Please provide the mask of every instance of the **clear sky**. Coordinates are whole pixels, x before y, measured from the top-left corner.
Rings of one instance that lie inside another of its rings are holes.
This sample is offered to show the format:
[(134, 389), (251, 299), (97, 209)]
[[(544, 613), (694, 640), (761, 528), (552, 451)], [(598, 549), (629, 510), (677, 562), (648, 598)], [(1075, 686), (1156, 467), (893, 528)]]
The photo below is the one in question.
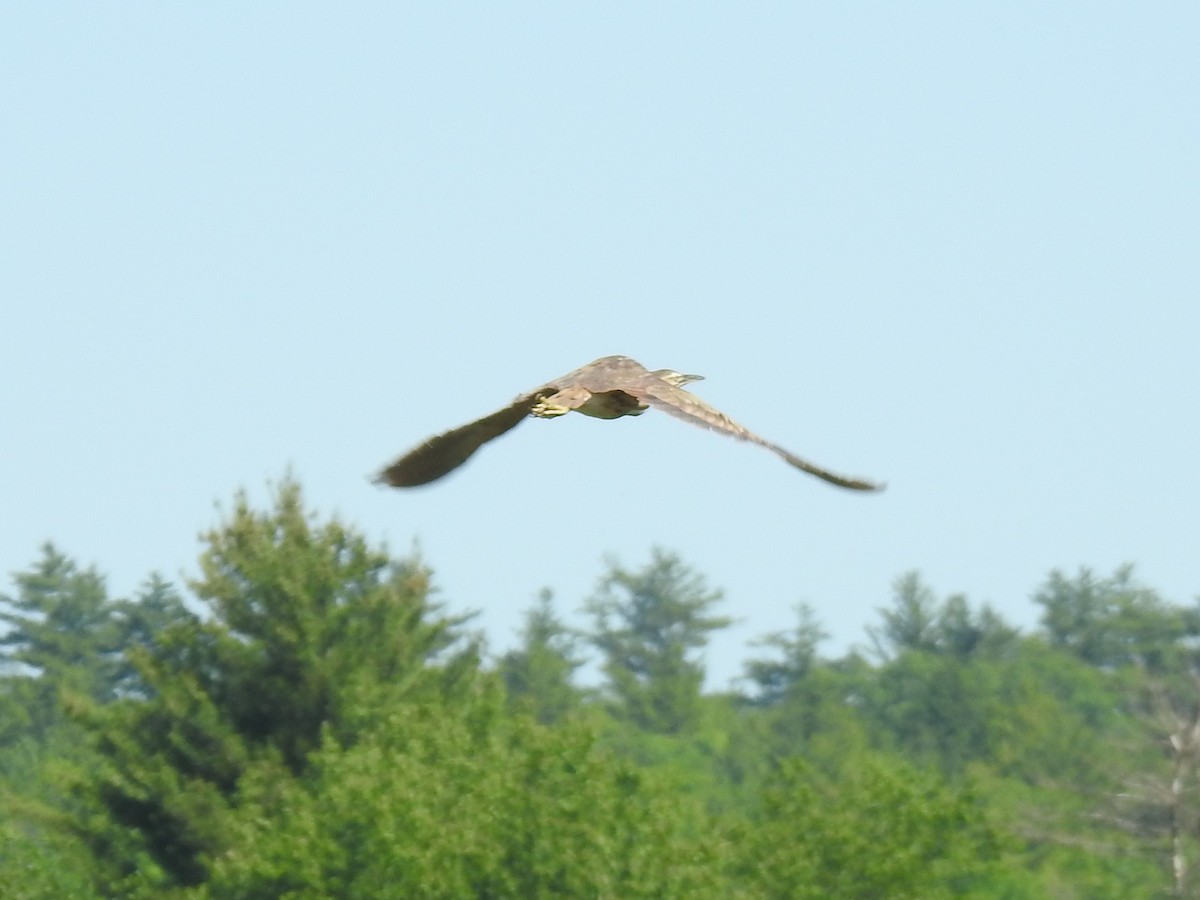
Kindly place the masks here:
[[(1187, 604), (1200, 590), (1200, 11), (1196, 3), (642, 3), (8, 4), (0, 18), (0, 592), (46, 541), (107, 574), (112, 594), (129, 595), (152, 569), (176, 581), (195, 573), (199, 537), (242, 486), (260, 503), (290, 466), (318, 511), (338, 514), (401, 554), (418, 542), (451, 609), (477, 609), (494, 651), (505, 650), (539, 589), (550, 586), (567, 614), (592, 590), (608, 554), (639, 567), (656, 544), (676, 552), (726, 593), (722, 611), (738, 619), (707, 651), (716, 685), (739, 673), (751, 638), (793, 625), (792, 605), (807, 601), (833, 636), (827, 654), (861, 641), (900, 573), (917, 568), (940, 595), (961, 591), (1028, 628), (1039, 612), (1029, 599), (1051, 568), (1109, 571), (1127, 561), (1169, 600)], [(835, 470), (888, 481), (887, 493), (865, 497), (825, 486), (759, 449), (695, 430), (658, 413), (609, 423), (578, 417), (525, 423), (443, 482), (413, 493), (377, 489), (367, 476), (403, 449), (596, 357), (614, 353), (708, 377), (693, 390), (764, 436)]]

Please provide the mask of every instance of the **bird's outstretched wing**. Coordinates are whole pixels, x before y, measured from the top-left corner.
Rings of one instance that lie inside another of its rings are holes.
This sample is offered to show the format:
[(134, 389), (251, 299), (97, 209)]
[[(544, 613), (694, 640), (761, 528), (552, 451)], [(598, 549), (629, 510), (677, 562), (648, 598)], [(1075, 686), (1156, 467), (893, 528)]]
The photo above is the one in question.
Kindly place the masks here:
[(765, 447), (779, 456), (791, 465), (834, 485), (851, 490), (870, 491), (882, 490), (884, 485), (836, 474), (815, 465), (750, 431), (695, 395), (662, 379), (653, 373), (648, 372), (635, 383), (624, 385), (623, 389), (644, 403), (684, 421)]
[[(606, 356), (514, 400), (509, 406), (480, 419), (427, 440), (391, 464), (378, 475), (375, 482), (397, 487), (413, 487), (434, 481), (461, 465), (484, 444), (514, 428), (546, 398), (562, 397), (560, 413), (568, 406), (594, 416), (599, 414), (580, 405), (590, 394), (617, 398), (615, 416), (635, 414), (646, 406), (654, 407), (684, 421), (765, 447), (793, 466), (837, 486), (858, 491), (882, 490), (883, 485), (831, 473), (760, 437), (679, 386), (697, 378), (663, 370), (652, 372), (625, 356)], [(613, 415), (600, 414), (599, 418), (609, 418)]]
[(512, 429), (526, 417), (544, 392), (540, 390), (520, 397), (507, 407), (470, 423), (429, 439), (404, 455), (380, 472), (374, 481), (396, 487), (411, 487), (426, 484), (439, 478), (461, 465), (484, 444)]
[(607, 357), (596, 361), (518, 397), (507, 407), (460, 427), (430, 438), (396, 460), (375, 477), (374, 482), (395, 487), (414, 487), (429, 483), (447, 474), (463, 464), (483, 445), (511, 430), (530, 414), (539, 401), (557, 392), (561, 386), (582, 386), (586, 375), (601, 364), (619, 360), (628, 362), (639, 372), (647, 371), (634, 361), (619, 357)]

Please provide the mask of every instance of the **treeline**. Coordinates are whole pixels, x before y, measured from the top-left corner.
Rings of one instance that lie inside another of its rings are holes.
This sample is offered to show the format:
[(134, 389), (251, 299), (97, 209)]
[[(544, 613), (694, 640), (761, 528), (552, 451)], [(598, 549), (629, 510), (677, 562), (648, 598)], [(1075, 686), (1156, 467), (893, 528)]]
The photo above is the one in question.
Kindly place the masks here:
[[(153, 575), (133, 599), (110, 599), (102, 577), (49, 545), (0, 600), (7, 631), (0, 640), (0, 896), (7, 898), (183, 897), (194, 898), (652, 898), (1118, 898), (1200, 896), (1196, 767), (1200, 752), (1200, 607), (1169, 604), (1123, 569), (1109, 576), (1052, 573), (1032, 600), (1042, 611), (1039, 629), (1021, 634), (993, 610), (957, 595), (939, 599), (914, 573), (898, 578), (891, 603), (867, 632), (872, 650), (832, 659), (819, 654), (824, 635), (813, 609), (798, 606), (794, 627), (758, 641), (738, 693), (703, 694), (702, 647), (729, 620), (720, 614), (720, 593), (675, 555), (657, 550), (640, 569), (613, 563), (582, 607), (591, 625), (581, 633), (564, 626), (548, 593), (529, 610), (518, 648), (492, 660), (469, 619), (431, 600), (430, 572), (419, 558), (394, 558), (346, 524), (308, 511), (297, 483), (286, 481), (263, 510), (239, 495), (225, 521), (204, 536), (197, 578), (181, 589)], [(584, 690), (573, 677), (590, 652), (602, 667), (603, 685)]]

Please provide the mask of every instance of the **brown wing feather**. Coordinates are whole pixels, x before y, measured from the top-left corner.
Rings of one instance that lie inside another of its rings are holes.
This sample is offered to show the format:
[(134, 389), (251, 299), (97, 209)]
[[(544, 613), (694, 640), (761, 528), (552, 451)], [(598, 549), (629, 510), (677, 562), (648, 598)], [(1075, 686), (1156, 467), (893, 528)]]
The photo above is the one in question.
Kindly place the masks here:
[(649, 372), (637, 384), (624, 387), (626, 391), (651, 406), (684, 421), (765, 447), (793, 466), (832, 484), (852, 490), (871, 491), (881, 490), (884, 486), (856, 478), (851, 478), (827, 471), (758, 436), (688, 391), (670, 384)]
[(512, 429), (526, 417), (543, 392), (539, 391), (519, 398), (507, 407), (468, 424), (429, 439), (398, 459), (378, 474), (374, 481), (396, 487), (410, 487), (426, 484), (445, 475), (462, 464), (484, 444)]
[(587, 371), (589, 367), (584, 367), (517, 398), (508, 406), (496, 412), (467, 424), (429, 439), (399, 458), (376, 476), (375, 483), (398, 487), (412, 487), (426, 484), (442, 477), (460, 466), (484, 444), (515, 428), (532, 410), (539, 400), (558, 391), (560, 385), (571, 385), (580, 373)]

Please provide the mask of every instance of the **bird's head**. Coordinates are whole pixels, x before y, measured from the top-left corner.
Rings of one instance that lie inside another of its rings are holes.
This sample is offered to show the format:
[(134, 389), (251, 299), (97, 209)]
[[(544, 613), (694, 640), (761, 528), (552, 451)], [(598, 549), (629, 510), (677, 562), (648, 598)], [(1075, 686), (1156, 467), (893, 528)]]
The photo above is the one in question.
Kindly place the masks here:
[(697, 381), (704, 380), (704, 376), (695, 374), (683, 374), (670, 369), (660, 369), (651, 373), (669, 384), (678, 387)]

